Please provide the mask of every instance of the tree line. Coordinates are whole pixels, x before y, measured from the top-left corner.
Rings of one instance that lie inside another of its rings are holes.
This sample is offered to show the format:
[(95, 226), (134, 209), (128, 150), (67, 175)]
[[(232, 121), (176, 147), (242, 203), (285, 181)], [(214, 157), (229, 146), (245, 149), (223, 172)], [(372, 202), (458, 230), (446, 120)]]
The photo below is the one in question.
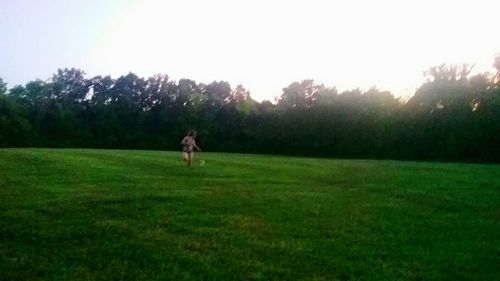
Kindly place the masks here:
[(288, 84), (274, 103), (269, 101), (258, 102), (252, 99), (249, 91), (239, 84), (234, 90), (227, 81), (215, 81), (208, 84), (198, 83), (190, 79), (172, 80), (166, 75), (159, 74), (144, 79), (131, 72), (115, 79), (109, 76), (87, 77), (81, 69), (59, 69), (48, 81), (36, 80), (8, 89), (0, 78), (0, 147), (66, 147), (179, 150), (181, 137), (190, 129), (198, 130), (198, 143), (208, 151), (260, 153), (325, 157), (487, 162), (500, 162), (500, 55), (494, 61), (494, 71), (471, 75), (472, 68), (467, 65), (442, 65), (429, 68), (425, 73), (426, 80), (408, 100), (397, 98), (389, 92), (373, 88), (364, 91), (357, 89), (340, 92), (334, 87), (327, 87), (312, 80), (305, 80)]

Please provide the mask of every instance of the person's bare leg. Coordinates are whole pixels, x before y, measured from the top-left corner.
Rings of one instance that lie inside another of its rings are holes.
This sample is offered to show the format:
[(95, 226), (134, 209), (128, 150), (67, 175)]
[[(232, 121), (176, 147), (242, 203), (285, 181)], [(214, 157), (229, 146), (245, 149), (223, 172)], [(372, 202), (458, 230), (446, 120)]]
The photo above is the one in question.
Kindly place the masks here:
[(189, 166), (193, 165), (192, 164), (192, 163), (194, 156), (194, 152), (190, 152), (189, 155)]
[(183, 152), (183, 158), (187, 165), (190, 166), (190, 162), (189, 160), (190, 158), (189, 153)]

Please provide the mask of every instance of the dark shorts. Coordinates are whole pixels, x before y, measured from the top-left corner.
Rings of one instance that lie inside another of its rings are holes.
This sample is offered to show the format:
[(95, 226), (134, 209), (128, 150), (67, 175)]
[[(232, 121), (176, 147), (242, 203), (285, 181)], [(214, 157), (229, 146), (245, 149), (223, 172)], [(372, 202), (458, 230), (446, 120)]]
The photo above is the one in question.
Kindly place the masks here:
[(188, 146), (183, 146), (182, 152), (183, 151), (185, 153), (189, 153), (193, 152), (193, 148), (191, 148)]

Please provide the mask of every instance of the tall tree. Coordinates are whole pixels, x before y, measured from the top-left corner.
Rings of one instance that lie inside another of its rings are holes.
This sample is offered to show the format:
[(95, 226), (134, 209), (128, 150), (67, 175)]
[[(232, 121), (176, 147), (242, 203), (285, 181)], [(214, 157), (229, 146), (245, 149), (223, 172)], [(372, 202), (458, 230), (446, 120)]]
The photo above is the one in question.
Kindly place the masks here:
[(499, 87), (500, 87), (500, 54), (498, 54), (495, 58), (494, 63), (493, 65), (496, 70), (495, 78), (494, 83), (496, 83), (496, 86)]
[(322, 85), (315, 84), (314, 80), (303, 80), (301, 83), (297, 82), (291, 83), (287, 88), (283, 88), (283, 92), (281, 96), (278, 101), (278, 105), (285, 108), (296, 108), (298, 109), (311, 107), (313, 104), (323, 92), (325, 90), (325, 86), (321, 84)]
[(7, 84), (3, 82), (3, 80), (4, 79), (0, 78), (0, 95), (2, 95), (6, 93), (7, 91)]

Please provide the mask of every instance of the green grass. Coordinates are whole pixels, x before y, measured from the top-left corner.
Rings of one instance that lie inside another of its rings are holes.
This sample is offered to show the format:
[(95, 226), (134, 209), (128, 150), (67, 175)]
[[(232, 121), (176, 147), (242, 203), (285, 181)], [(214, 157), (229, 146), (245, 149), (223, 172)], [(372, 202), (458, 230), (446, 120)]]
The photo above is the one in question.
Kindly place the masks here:
[(0, 280), (496, 280), (500, 274), (500, 165), (488, 165), (350, 160), (330, 160), (227, 154), (203, 153), (198, 156), (206, 161), (206, 166), (184, 167), (177, 152), (93, 150), (1, 149), (0, 154)]

